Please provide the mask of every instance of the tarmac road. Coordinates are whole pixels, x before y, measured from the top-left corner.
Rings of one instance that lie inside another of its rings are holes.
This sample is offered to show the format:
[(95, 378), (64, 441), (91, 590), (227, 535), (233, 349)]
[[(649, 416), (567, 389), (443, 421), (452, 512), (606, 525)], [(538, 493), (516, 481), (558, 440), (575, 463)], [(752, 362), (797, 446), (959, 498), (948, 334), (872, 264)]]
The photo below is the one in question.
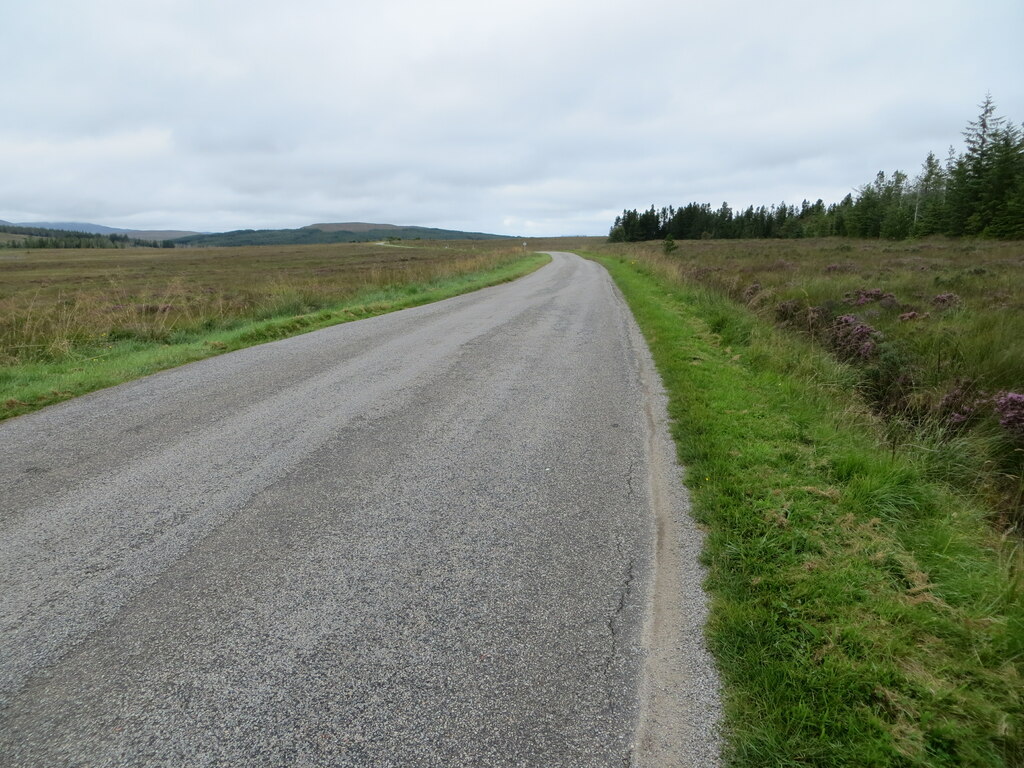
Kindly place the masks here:
[(705, 613), (696, 560), (701, 536), (688, 517), (664, 422), (664, 403), (641, 336), (603, 267), (569, 254), (553, 254), (553, 263), (514, 283), (209, 359), (0, 423), (0, 766), (595, 766), (716, 765), (717, 682), (700, 635)]

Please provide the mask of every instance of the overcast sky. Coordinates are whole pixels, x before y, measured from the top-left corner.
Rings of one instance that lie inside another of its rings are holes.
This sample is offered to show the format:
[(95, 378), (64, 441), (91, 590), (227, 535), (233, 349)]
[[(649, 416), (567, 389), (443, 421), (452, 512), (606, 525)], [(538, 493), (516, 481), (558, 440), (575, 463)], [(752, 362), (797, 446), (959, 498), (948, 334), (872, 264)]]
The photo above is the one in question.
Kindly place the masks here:
[(620, 210), (698, 201), (739, 206), (821, 199), (834, 202), (884, 169), (916, 174), (929, 149), (944, 158), (988, 91), (1008, 118), (1024, 122), (1024, 2), (1020, 0), (876, 0), (802, 2), (651, 0), (491, 0), (289, 0), (11, 0), (0, 4), (0, 220), (82, 220), (125, 228), (219, 230), (302, 226), (313, 222), (357, 221), (434, 226), (519, 235), (605, 234)]

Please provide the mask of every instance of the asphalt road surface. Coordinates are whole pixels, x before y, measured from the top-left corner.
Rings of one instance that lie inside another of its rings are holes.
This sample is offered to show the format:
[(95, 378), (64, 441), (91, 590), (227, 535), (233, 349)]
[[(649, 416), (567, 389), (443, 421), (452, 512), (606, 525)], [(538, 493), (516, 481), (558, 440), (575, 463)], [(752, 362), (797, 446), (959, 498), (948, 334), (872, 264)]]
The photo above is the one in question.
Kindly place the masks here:
[(705, 612), (696, 555), (700, 546), (665, 435), (663, 399), (635, 323), (602, 267), (569, 254), (553, 254), (553, 263), (514, 283), (213, 358), (0, 423), (0, 766), (699, 766), (716, 764), (717, 683), (700, 635)]

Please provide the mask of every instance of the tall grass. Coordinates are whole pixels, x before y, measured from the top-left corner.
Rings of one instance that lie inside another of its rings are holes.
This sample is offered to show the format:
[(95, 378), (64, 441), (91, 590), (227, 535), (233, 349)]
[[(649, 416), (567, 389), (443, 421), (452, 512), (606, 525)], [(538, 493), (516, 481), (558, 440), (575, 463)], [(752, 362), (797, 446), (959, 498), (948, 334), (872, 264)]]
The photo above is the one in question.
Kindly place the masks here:
[(6, 288), (0, 298), (0, 365), (61, 360), (103, 343), (131, 339), (150, 342), (167, 342), (184, 335), (230, 327), (244, 321), (313, 312), (369, 291), (447, 278), (494, 268), (522, 256), (521, 250), (489, 248), (485, 253), (468, 249), (367, 247), (363, 246), (312, 246), (269, 255), (266, 248), (189, 251), (184, 257), (175, 252), (115, 251), (84, 255), (67, 251), (31, 253), (19, 263), (0, 262)]
[(434, 243), (429, 246), (399, 248), (350, 244), (300, 247), (126, 251), (34, 251), (19, 260), (0, 261), (4, 281), (0, 282), (0, 419), (20, 414), (79, 394), (221, 352), (441, 298), (517, 277), (541, 265), (547, 259), (501, 243)]

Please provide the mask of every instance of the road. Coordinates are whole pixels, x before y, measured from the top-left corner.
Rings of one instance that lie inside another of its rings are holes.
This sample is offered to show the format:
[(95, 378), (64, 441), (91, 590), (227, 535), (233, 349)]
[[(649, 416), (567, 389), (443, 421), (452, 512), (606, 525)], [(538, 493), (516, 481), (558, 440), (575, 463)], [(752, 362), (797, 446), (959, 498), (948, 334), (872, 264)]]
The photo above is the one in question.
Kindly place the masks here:
[(595, 766), (716, 765), (717, 682), (699, 630), (706, 616), (696, 557), (701, 535), (690, 520), (665, 430), (664, 401), (634, 321), (603, 268), (570, 254), (553, 254), (553, 263), (514, 283), (205, 360), (0, 423), (0, 766)]

